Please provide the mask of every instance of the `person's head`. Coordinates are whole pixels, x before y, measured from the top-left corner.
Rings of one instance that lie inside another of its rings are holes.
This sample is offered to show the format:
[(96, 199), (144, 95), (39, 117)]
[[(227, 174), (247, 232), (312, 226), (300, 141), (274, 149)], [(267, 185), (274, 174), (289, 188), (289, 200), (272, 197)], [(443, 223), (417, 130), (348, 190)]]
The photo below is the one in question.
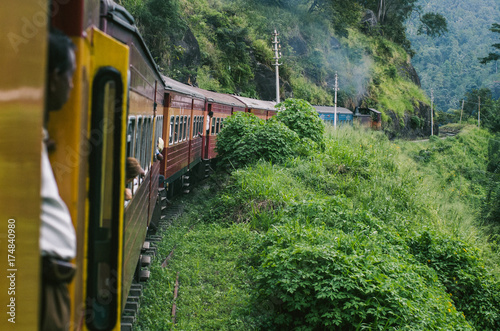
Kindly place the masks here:
[(61, 109), (68, 99), (73, 86), (72, 78), (76, 67), (75, 60), (74, 45), (70, 38), (60, 31), (54, 29), (50, 31), (49, 38), (49, 50), (48, 65), (47, 80), (46, 111), (52, 111)]
[(143, 169), (142, 169), (138, 160), (132, 157), (127, 157), (126, 162), (126, 181), (127, 185), (129, 183), (135, 178), (139, 175), (143, 176), (145, 174)]

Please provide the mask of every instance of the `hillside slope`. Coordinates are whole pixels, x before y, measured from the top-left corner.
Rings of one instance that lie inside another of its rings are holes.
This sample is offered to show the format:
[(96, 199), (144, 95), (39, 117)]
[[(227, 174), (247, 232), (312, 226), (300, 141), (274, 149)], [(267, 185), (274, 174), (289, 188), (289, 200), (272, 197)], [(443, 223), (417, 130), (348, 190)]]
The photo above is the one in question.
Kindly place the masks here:
[[(384, 113), (385, 128), (392, 136), (403, 135), (410, 136), (423, 135), (430, 132), (429, 110), (429, 99), (419, 87), (420, 82), (407, 54), (403, 49), (376, 33), (365, 34), (356, 29), (347, 29), (348, 35), (343, 37), (335, 35), (331, 17), (320, 11), (312, 11), (305, 5), (286, 7), (277, 6), (274, 1), (263, 1), (217, 0), (176, 1), (172, 0), (122, 0), (123, 4), (132, 12), (150, 44), (163, 45), (160, 51), (152, 51), (158, 62), (169, 76), (182, 82), (197, 85), (201, 88), (268, 100), (275, 100), (275, 82), (271, 41), (271, 33), (276, 29), (280, 34), (282, 57), (280, 71), (281, 99), (289, 97), (304, 99), (313, 104), (333, 105), (335, 73), (338, 74), (339, 83), (338, 104), (353, 110), (357, 106), (377, 108)], [(167, 28), (148, 27), (156, 16), (159, 20), (159, 25)], [(358, 22), (364, 14), (359, 12)]]
[(500, 326), (500, 292), (498, 248), (479, 228), (476, 218), (486, 179), (487, 143), (493, 136), (485, 130), (469, 127), (454, 138), (417, 143), (388, 140), (383, 134), (345, 128), (326, 131), (326, 152), (304, 159), (292, 159), (282, 165), (261, 162), (232, 172), (230, 176), (215, 176), (194, 191), (198, 195), (182, 199), (188, 212), (169, 227), (158, 249), (158, 256), (172, 256), (166, 269), (161, 267), (161, 260), (154, 262), (151, 283), (145, 287), (146, 298), (141, 306), (139, 330), (163, 330), (172, 328), (171, 311), (175, 281), (178, 275), (180, 284), (177, 301), (176, 329), (195, 330), (205, 329), (224, 330), (352, 330), (357, 329), (448, 330), (498, 330)]

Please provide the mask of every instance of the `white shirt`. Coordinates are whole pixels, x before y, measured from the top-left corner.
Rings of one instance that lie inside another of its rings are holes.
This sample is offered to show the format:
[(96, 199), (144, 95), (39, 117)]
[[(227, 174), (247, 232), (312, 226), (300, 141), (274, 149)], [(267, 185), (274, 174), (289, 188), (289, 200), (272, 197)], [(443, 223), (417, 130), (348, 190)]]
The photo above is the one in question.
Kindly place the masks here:
[[(41, 185), (41, 209), (40, 250), (42, 256), (51, 256), (66, 259), (73, 259), (76, 255), (76, 236), (75, 232), (68, 209), (60, 196), (48, 156), (46, 145), (42, 143), (41, 168), (42, 172)], [(45, 129), (43, 134), (47, 135)]]

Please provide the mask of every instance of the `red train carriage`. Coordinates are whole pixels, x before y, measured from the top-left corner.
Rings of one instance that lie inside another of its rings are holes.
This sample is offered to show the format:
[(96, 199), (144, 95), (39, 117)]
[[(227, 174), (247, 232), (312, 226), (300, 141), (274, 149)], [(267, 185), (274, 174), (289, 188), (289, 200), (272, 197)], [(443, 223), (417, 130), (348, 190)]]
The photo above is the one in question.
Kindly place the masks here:
[(268, 119), (277, 114), (277, 110), (275, 107), (276, 103), (272, 101), (266, 101), (260, 100), (244, 97), (239, 96), (235, 96), (239, 101), (243, 102), (246, 106), (246, 111), (254, 114), (260, 118), (264, 119)]
[(194, 88), (195, 90), (204, 95), (206, 99), (205, 106), (206, 115), (212, 113), (212, 116), (205, 117), (205, 126), (203, 144), (202, 159), (207, 160), (214, 159), (217, 155), (215, 149), (217, 136), (222, 127), (225, 118), (231, 116), (233, 112), (242, 111), (246, 110), (245, 104), (234, 97), (230, 95)]
[(165, 84), (165, 92), (164, 113), (165, 111), (163, 136), (165, 137), (165, 143), (164, 158), (161, 171), (169, 188), (170, 193), (172, 193), (172, 186), (179, 178), (195, 166), (201, 161), (202, 143), (205, 97), (192, 87), (173, 80), (167, 77), (163, 76)]

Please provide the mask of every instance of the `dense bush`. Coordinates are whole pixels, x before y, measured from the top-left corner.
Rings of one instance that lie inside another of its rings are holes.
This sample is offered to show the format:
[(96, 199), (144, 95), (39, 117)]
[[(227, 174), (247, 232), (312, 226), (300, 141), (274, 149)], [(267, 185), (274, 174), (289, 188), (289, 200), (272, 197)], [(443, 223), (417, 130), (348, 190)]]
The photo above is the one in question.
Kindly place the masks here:
[(371, 236), (361, 233), (346, 234), (340, 230), (308, 225), (297, 222), (290, 222), (284, 225), (276, 227), (263, 236), (260, 244), (255, 251), (257, 256), (255, 278), (261, 302), (265, 300), (274, 304), (268, 313), (270, 318), (264, 326), (266, 330), (287, 328), (297, 330), (348, 330), (363, 329), (380, 330), (384, 329), (433, 330), (437, 329), (450, 330), (464, 330), (471, 329), (463, 315), (456, 310), (450, 297), (438, 283), (436, 273), (424, 265), (414, 262), (411, 257), (402, 251), (396, 249), (374, 232)]
[(220, 164), (237, 168), (247, 164), (253, 163), (261, 159), (275, 163), (280, 163), (296, 155), (297, 144), (299, 140), (297, 134), (289, 129), (283, 124), (273, 119), (266, 121), (262, 120), (250, 113), (237, 112), (224, 122), (224, 127), (219, 134), (217, 140), (217, 150)]
[(436, 270), (439, 280), (445, 287), (447, 292), (458, 310), (462, 311), (470, 322), (479, 330), (500, 330), (500, 283), (491, 276), (487, 274), (484, 268), (484, 262), (479, 256), (477, 250), (462, 242), (431, 233), (427, 231), (409, 241), (409, 246), (416, 259)]
[(283, 123), (289, 128), (298, 134), (299, 138), (303, 139), (307, 138), (313, 141), (322, 151), (325, 145), (323, 136), (325, 128), (323, 121), (319, 118), (318, 114), (312, 106), (306, 101), (299, 99), (287, 99), (279, 104), (277, 107), (281, 109), (276, 116), (277, 119)]

